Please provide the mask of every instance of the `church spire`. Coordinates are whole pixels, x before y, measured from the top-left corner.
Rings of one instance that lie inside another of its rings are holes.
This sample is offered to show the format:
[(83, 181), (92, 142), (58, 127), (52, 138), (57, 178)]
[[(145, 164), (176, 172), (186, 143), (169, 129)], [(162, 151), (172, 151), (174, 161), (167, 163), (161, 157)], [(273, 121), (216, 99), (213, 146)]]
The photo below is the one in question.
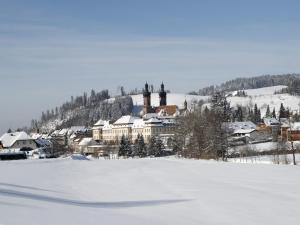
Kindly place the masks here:
[(144, 104), (144, 114), (146, 114), (150, 112), (151, 110), (151, 93), (149, 91), (149, 86), (147, 82), (145, 84), (145, 88), (143, 92)]
[(159, 93), (160, 101), (160, 106), (164, 106), (167, 105), (167, 97), (166, 99), (167, 95), (166, 97), (167, 94), (164, 89), (164, 84), (162, 81), (161, 88), (161, 89)]

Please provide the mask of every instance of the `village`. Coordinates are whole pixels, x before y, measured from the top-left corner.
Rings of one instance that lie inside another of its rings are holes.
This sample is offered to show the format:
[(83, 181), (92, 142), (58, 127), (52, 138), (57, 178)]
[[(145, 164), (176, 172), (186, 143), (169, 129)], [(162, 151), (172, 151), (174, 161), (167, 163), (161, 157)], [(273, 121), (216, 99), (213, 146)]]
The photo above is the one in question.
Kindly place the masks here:
[[(167, 93), (162, 82), (159, 94), (159, 106), (155, 107), (151, 106), (151, 93), (149, 90), (149, 86), (146, 82), (143, 93), (143, 105), (137, 114), (125, 115), (114, 121), (101, 119), (95, 123), (92, 127), (78, 126), (54, 130), (48, 133), (32, 132), (28, 134), (24, 131), (8, 132), (2, 135), (0, 139), (0, 160), (35, 158), (53, 158), (75, 153), (87, 156), (113, 158), (118, 157), (121, 143), (125, 140), (130, 145), (134, 145), (142, 136), (144, 145), (150, 144), (151, 140), (155, 139), (161, 141), (164, 155), (176, 154), (173, 143), (175, 135), (178, 129), (177, 119), (187, 116), (193, 109), (186, 100), (180, 105), (167, 105)], [(251, 121), (245, 121), (225, 122), (221, 124), (226, 134), (226, 145), (227, 157), (241, 157), (241, 155), (248, 156), (260, 154), (286, 153), (288, 149), (287, 143), (300, 141), (300, 122), (291, 123), (289, 118), (284, 118), (264, 117), (262, 121), (255, 123)]]

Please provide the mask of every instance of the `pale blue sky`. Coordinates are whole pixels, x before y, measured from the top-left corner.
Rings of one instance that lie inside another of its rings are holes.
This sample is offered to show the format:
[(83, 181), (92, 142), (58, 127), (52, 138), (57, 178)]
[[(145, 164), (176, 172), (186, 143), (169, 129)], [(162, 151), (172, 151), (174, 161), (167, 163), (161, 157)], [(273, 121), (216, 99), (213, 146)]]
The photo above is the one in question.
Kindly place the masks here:
[(45, 1), (41, 0), (6, 1), (0, 0), (0, 76), (1, 80), (0, 99), (1, 104), (0, 117), (0, 131), (5, 131), (10, 127), (14, 128), (28, 124), (31, 118), (39, 117), (42, 111), (60, 104), (73, 95), (75, 96), (93, 88), (97, 90), (109, 89), (114, 93), (119, 85), (124, 85), (127, 90), (142, 86), (146, 80), (157, 85), (163, 80), (172, 92), (187, 92), (211, 84), (217, 84), (236, 77), (269, 74), (300, 72), (299, 53), (300, 24), (299, 1), (265, 1), (261, 0), (243, 1), (217, 1), (209, 0), (205, 1), (145, 0), (74, 1), (58, 0)]

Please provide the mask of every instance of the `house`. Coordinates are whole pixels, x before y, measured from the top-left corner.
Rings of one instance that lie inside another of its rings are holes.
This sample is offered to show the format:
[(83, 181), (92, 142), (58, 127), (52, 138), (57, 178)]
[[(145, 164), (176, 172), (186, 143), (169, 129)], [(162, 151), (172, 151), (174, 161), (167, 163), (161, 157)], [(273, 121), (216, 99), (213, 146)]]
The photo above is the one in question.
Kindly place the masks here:
[(255, 130), (256, 130), (256, 126), (253, 122), (249, 121), (244, 121), (246, 122), (228, 122), (223, 124), (223, 128), (224, 126), (227, 132), (228, 133), (232, 135), (230, 136), (249, 136), (249, 134)]
[(102, 140), (102, 131), (106, 121), (105, 121), (101, 119), (95, 123), (92, 129), (93, 137), (94, 140), (98, 141)]
[(1, 145), (3, 149), (13, 149), (28, 150), (32, 150), (37, 148), (38, 147), (37, 144), (26, 132), (22, 131), (21, 132), (7, 133), (4, 134), (0, 139)]
[(241, 145), (249, 143), (259, 143), (263, 142), (272, 141), (272, 136), (271, 132), (267, 130), (257, 129), (256, 125), (252, 122), (250, 121), (246, 121), (244, 122), (232, 122), (224, 123), (223, 126), (226, 130), (228, 135), (229, 135), (228, 139), (229, 145), (233, 146), (236, 145)]
[(280, 122), (275, 118), (274, 118), (267, 117), (263, 119), (264, 123), (266, 126), (267, 127), (276, 126), (280, 126)]
[(281, 129), (282, 131), (281, 136), (282, 134), (282, 140), (289, 141), (300, 141), (300, 122), (294, 122), (296, 123), (291, 123), (288, 127), (287, 125), (282, 127)]
[(280, 132), (280, 121), (275, 118), (265, 117), (267, 118), (264, 118), (265, 129), (263, 130), (266, 130), (272, 133), (272, 140), (274, 141), (278, 141), (278, 136)]
[(56, 145), (64, 148), (72, 145), (74, 140), (80, 137), (82, 138), (85, 137), (92, 137), (92, 130), (83, 126), (73, 126), (69, 128), (64, 128), (60, 130), (56, 130), (51, 133), (51, 138), (54, 144)]
[(90, 153), (88, 152), (88, 148), (89, 146), (93, 146), (98, 145), (98, 143), (90, 137), (86, 138), (83, 138), (78, 144), (75, 148), (75, 152), (84, 153)]

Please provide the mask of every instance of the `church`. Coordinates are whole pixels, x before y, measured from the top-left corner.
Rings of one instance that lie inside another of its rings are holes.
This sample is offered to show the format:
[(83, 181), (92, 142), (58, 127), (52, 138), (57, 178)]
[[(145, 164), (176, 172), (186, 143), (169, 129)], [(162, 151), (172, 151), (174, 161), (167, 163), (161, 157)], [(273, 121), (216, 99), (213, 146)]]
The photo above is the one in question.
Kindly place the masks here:
[[(159, 93), (159, 106), (157, 107), (152, 107), (151, 104), (151, 93), (149, 90), (149, 86), (147, 82), (146, 81), (145, 87), (143, 91), (144, 104), (143, 109), (143, 115), (145, 115), (151, 113), (156, 113), (161, 115), (170, 116), (175, 116), (178, 110), (178, 107), (175, 105), (167, 105), (167, 92), (165, 91), (165, 87), (163, 83), (161, 85)], [(185, 103), (184, 102), (186, 108), (186, 101)]]
[[(159, 106), (153, 107), (151, 104), (151, 93), (147, 82), (143, 91), (143, 108), (140, 117), (129, 115), (125, 115), (120, 118), (115, 122), (111, 121), (106, 121), (100, 120), (94, 125), (93, 130), (93, 139), (96, 141), (106, 143), (118, 143), (121, 139), (123, 135), (128, 138), (132, 144), (137, 139), (138, 135), (143, 135), (146, 144), (150, 139), (153, 136), (159, 136), (165, 142), (174, 135), (175, 130), (176, 126), (175, 121), (175, 117), (181, 114), (176, 105), (167, 105), (167, 93), (164, 84), (162, 83), (158, 94), (159, 98)], [(187, 104), (185, 100), (184, 106), (185, 110), (187, 108)]]

